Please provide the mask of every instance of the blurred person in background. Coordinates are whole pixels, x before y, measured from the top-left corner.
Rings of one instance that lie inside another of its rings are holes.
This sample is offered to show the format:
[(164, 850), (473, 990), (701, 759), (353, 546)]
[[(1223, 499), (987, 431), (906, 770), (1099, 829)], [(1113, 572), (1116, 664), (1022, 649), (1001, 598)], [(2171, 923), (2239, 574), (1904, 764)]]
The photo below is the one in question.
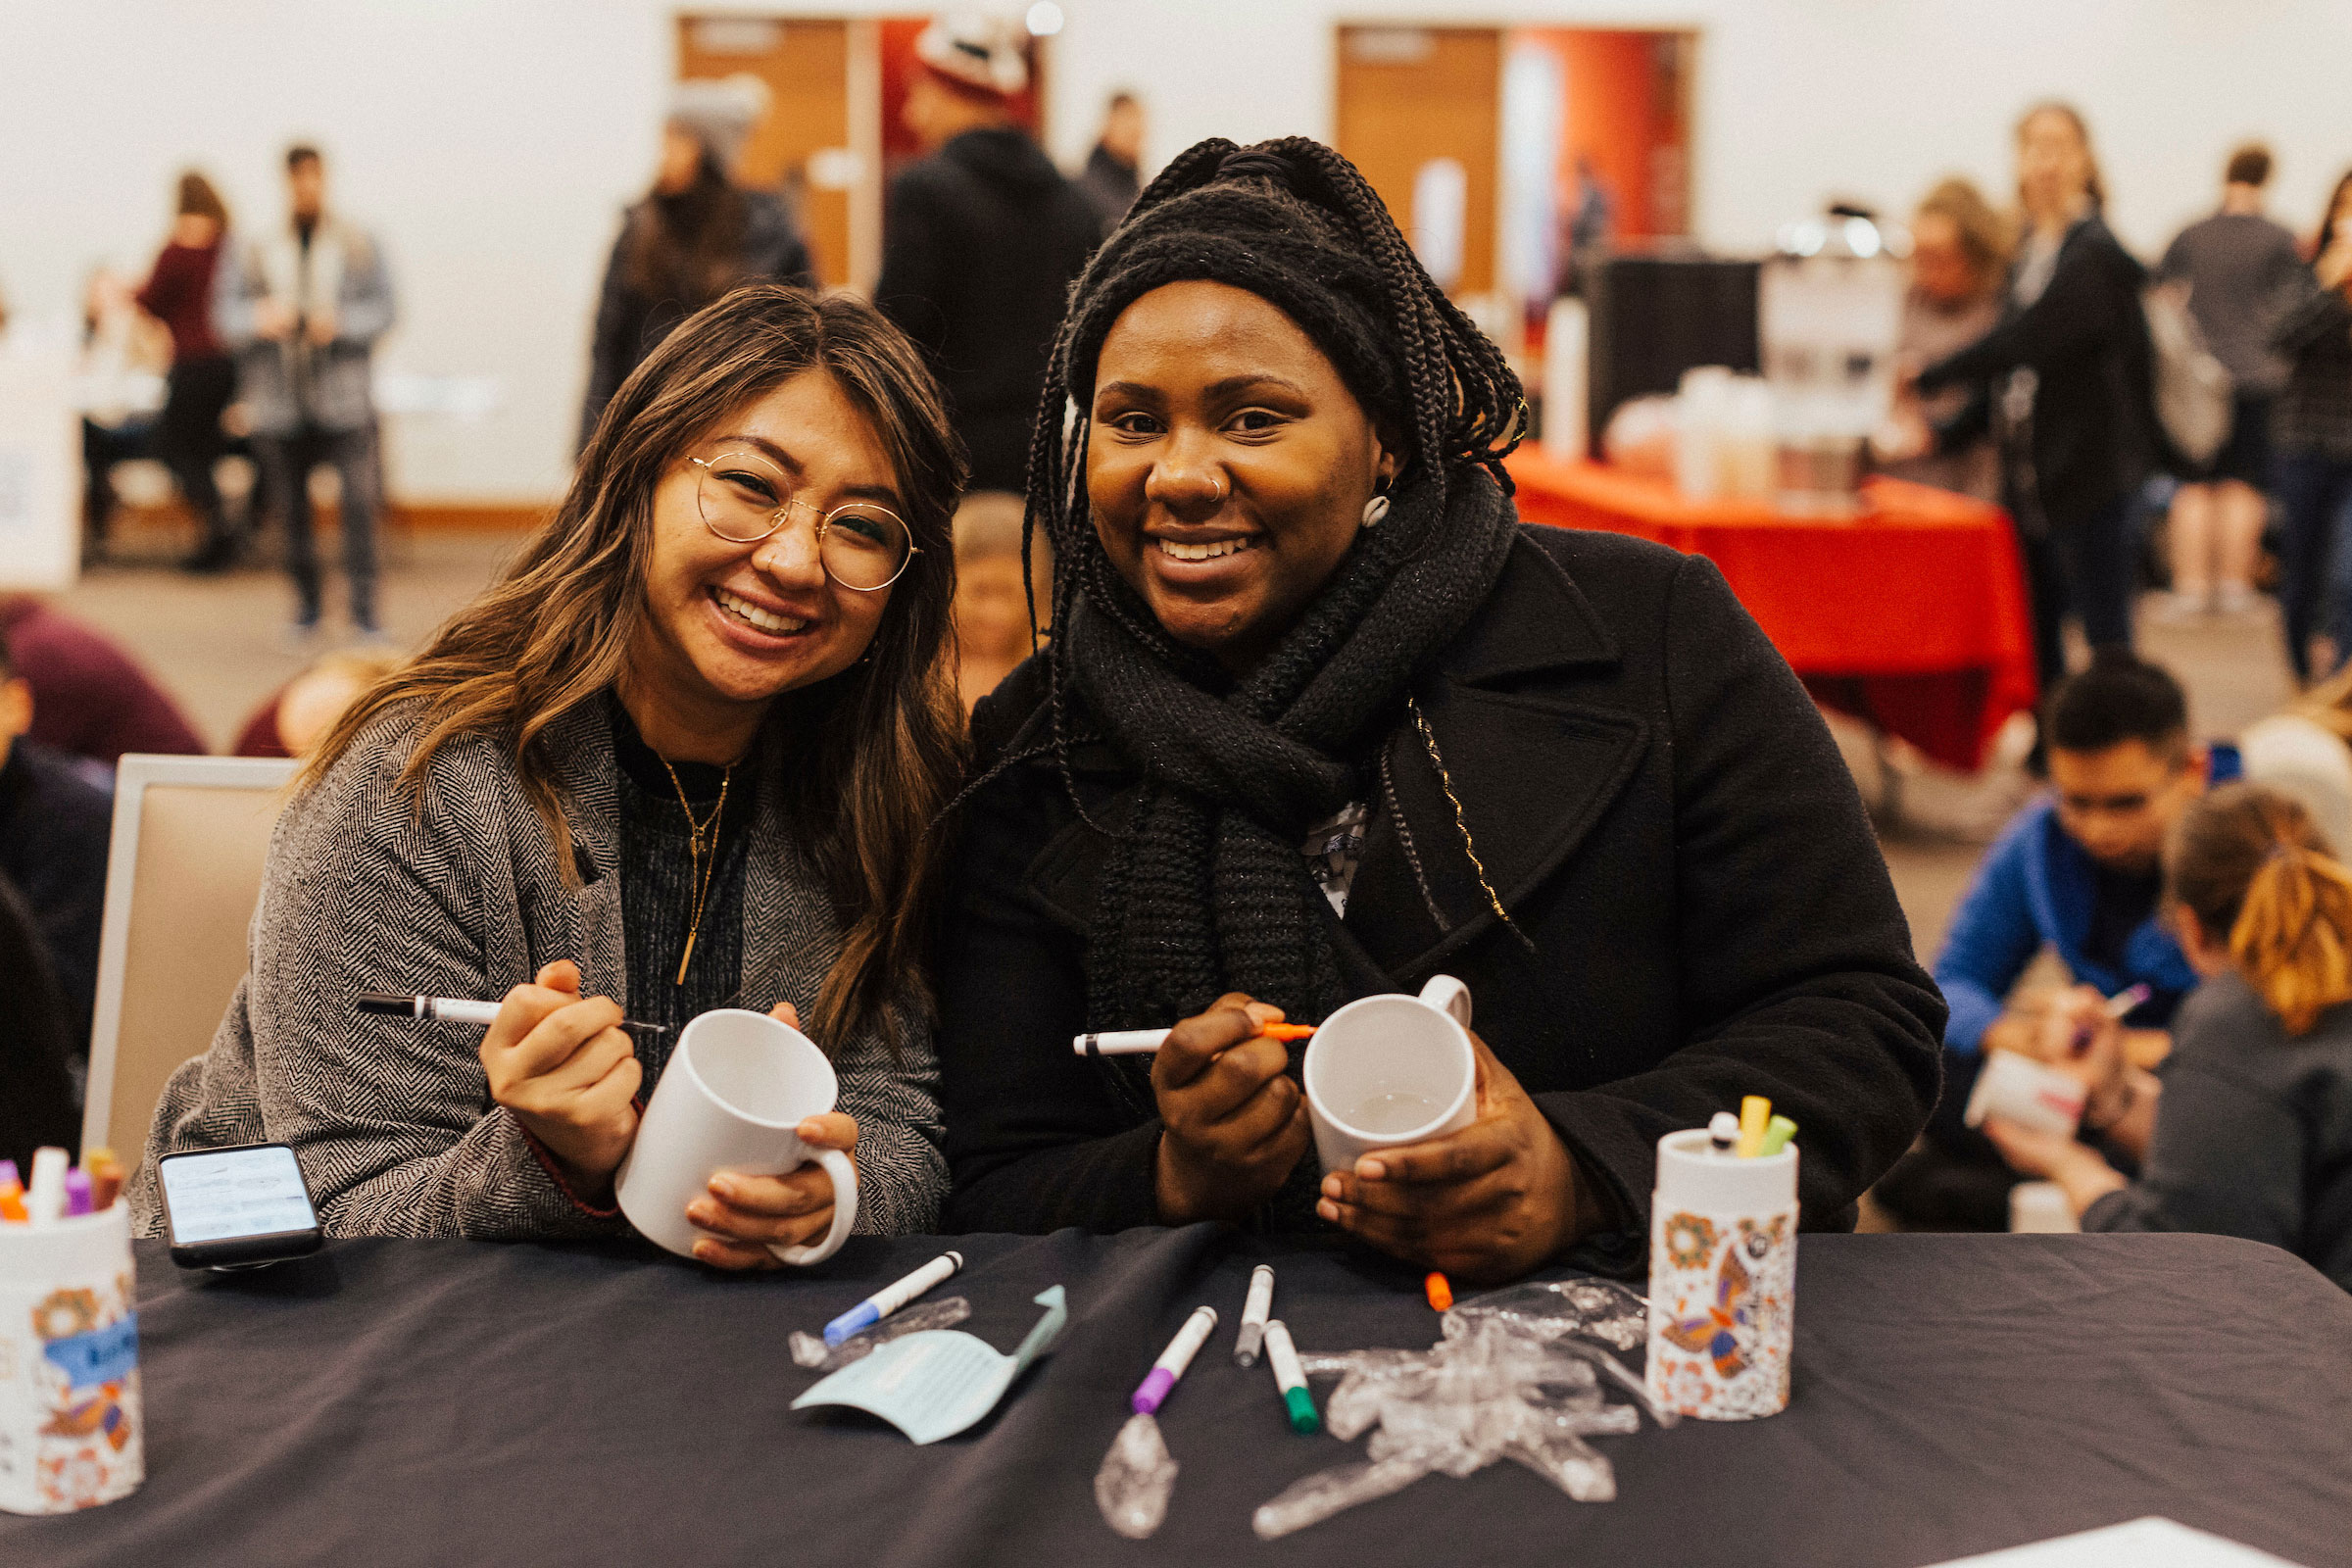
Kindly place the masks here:
[(174, 755), (204, 755), (208, 749), (174, 700), (118, 644), (101, 632), (30, 595), (0, 595), (0, 633), (11, 646), (13, 667), (28, 684), (34, 700), (30, 737), (44, 746), (85, 760), (108, 771), (124, 752)]
[(234, 757), (306, 758), (361, 695), (403, 662), (399, 656), (383, 651), (342, 650), (322, 656), (263, 703), (245, 721), (231, 750)]
[(755, 75), (743, 74), (725, 78), (681, 81), (672, 92), (654, 186), (625, 216), (607, 268), (594, 328), (591, 363), (578, 438), (583, 449), (619, 384), (680, 321), (743, 282), (770, 280), (807, 288), (816, 285), (809, 250), (781, 199), (772, 192), (742, 189), (732, 178), (742, 148), (769, 106), (768, 90)]
[(2268, 148), (2250, 143), (2230, 156), (2220, 212), (2186, 227), (2172, 243), (2158, 268), (2158, 279), (2187, 285), (2187, 307), (2209, 350), (2230, 373), (2233, 387), (2231, 433), (2206, 468), (2179, 486), (2169, 514), (2173, 592), (2163, 611), (2174, 618), (2208, 612), (2238, 613), (2254, 604), (2253, 577), (2268, 511), (2273, 401), (2286, 379), (2287, 365), (2272, 346), (2273, 328), (2304, 270), (2293, 234), (2262, 214), (2263, 192), (2273, 170)]
[(1936, 450), (1950, 452), (1991, 429), (2003, 452), (2003, 490), (2020, 541), (2034, 612), (2037, 663), (2045, 691), (2066, 675), (2063, 619), (2072, 612), (2092, 648), (2130, 647), (2136, 552), (2132, 523), (2136, 493), (2157, 461), (2152, 350), (2140, 300), (2146, 270), (2119, 242), (2100, 216), (2104, 193), (2084, 122), (2071, 106), (2044, 103), (2026, 114), (2017, 128), (2020, 200), (2028, 224), (2007, 281), (2002, 318), (1985, 336), (1919, 371), (1915, 389), (1924, 397), (1956, 385), (1970, 389), (1967, 406), (1936, 430)]
[[(2003, 308), (2002, 288), (2013, 248), (2010, 225), (1972, 181), (1955, 176), (1938, 182), (1925, 197), (1912, 218), (1911, 285), (1905, 303), (1899, 350), (1906, 363), (1917, 366), (1936, 361), (1984, 337), (1998, 321)], [(1981, 430), (1944, 451), (1927, 451), (1882, 465), (1895, 476), (1997, 502), (2000, 498), (2000, 458), (1988, 431)], [(1905, 413), (1910, 418), (1927, 421), (1906, 444), (1920, 450), (1932, 444), (1928, 430), (1957, 418), (1969, 401), (1969, 390), (1955, 384)]]
[(156, 446), (158, 423), (157, 382), (169, 362), (170, 340), (157, 324), (141, 314), (128, 283), (111, 268), (101, 267), (89, 273), (83, 292), (81, 344), (75, 370), (82, 413), (84, 561), (104, 561), (113, 514), (120, 502), (111, 477), (115, 465), (152, 455)]
[[(957, 509), (954, 523), (956, 580), (954, 608), (958, 659), (958, 689), (966, 714), (1033, 651), (1033, 625), (1024, 569), (1024, 508), (1020, 497), (985, 490), (968, 497)], [(1042, 602), (1050, 602), (1051, 587), (1042, 535), (1038, 538), (1034, 576)]]
[(2083, 1127), (2133, 1158), (2141, 1174), (2131, 1181), (2087, 1143), (1988, 1118), (1985, 1131), (2014, 1168), (2057, 1182), (2086, 1232), (2196, 1232), (2239, 1237), (2287, 1250), (2352, 1291), (2352, 878), (2300, 805), (2288, 796), (2251, 783), (2220, 788), (2188, 810), (2166, 849), (2171, 924), (2203, 985), (2180, 1012), (2174, 1051), (2157, 1074), (2132, 1063), (2117, 1026), (2092, 1016), (2087, 1052), (2049, 1053), (2055, 1063), (2086, 1084)]
[[(2318, 227), (2309, 274), (2298, 280), (2298, 296), (2276, 325), (2273, 343), (2288, 364), (2287, 373), (2274, 410), (2276, 479), (2283, 515), (2280, 597), (2288, 657), (2298, 683), (2325, 674), (2352, 653), (2352, 172), (2336, 183)], [(2333, 646), (2327, 662), (2314, 669), (2311, 640), (2324, 631)]]
[(223, 251), (216, 286), (215, 326), (236, 354), (239, 396), (249, 411), (265, 494), (285, 527), (287, 566), (299, 598), (291, 634), (301, 643), (318, 633), (321, 612), (321, 589), (308, 481), (313, 467), (329, 463), (340, 477), (339, 522), (352, 626), (364, 639), (380, 636), (375, 613), (376, 525), (380, 495), (371, 378), (371, 347), (396, 319), (395, 296), (381, 247), (367, 231), (326, 210), (326, 172), (318, 149), (298, 143), (285, 156), (290, 217), (284, 229)]
[(191, 572), (217, 572), (233, 564), (240, 544), (215, 479), (215, 466), (228, 447), (220, 419), (236, 391), (236, 371), (213, 320), (215, 276), (227, 240), (228, 213), (217, 190), (202, 173), (190, 170), (179, 177), (175, 216), (168, 241), (137, 296), (137, 304), (169, 330), (172, 347), (168, 389), (156, 441), (157, 453), (172, 470), (202, 528), (199, 546), (183, 564)]
[(1080, 189), (1101, 217), (1102, 231), (1106, 236), (1125, 215), (1141, 191), (1140, 170), (1147, 125), (1143, 106), (1134, 93), (1123, 89), (1113, 93), (1107, 103), (1102, 130), (1077, 180)]
[[(14, 662), (5, 635), (0, 637), (0, 877), (23, 898), (66, 1004), (70, 1048), (75, 1062), (86, 1063), (95, 992), (113, 803), (112, 795), (68, 756), (29, 738), (37, 706), (33, 689)], [(14, 989), (16, 975), (0, 976), (0, 989)]]
[[(1921, 1149), (1904, 1158), (1877, 1189), (1881, 1203), (1905, 1221), (1939, 1228), (2005, 1230), (2009, 1190), (2019, 1178), (1960, 1116), (1987, 1053), (1998, 1049), (2036, 1055), (2051, 1013), (2096, 1012), (2108, 997), (2144, 983), (2151, 994), (2125, 1018), (2146, 1057), (2162, 1054), (2161, 1032), (2197, 979), (2159, 914), (2165, 835), (2213, 781), (2236, 777), (2240, 761), (2232, 747), (2192, 743), (2185, 695), (2168, 671), (2112, 649), (2055, 690), (2043, 715), (2052, 791), (2018, 813), (1986, 855), (1955, 911), (1934, 973), (1951, 1011), (1944, 1032), (1944, 1089)], [(2011, 995), (2043, 950), (2053, 951), (2072, 974), (2073, 990)]]
[(874, 303), (926, 352), (950, 399), (958, 432), (969, 450), (973, 489), (1019, 492), (1023, 487), (1032, 421), (1067, 291), (1102, 234), (1099, 214), (1013, 120), (1009, 100), (1029, 82), (1018, 28), (990, 20), (960, 17), (932, 23), (918, 37), (903, 119), (926, 151), (894, 178), (888, 197), (883, 263)]

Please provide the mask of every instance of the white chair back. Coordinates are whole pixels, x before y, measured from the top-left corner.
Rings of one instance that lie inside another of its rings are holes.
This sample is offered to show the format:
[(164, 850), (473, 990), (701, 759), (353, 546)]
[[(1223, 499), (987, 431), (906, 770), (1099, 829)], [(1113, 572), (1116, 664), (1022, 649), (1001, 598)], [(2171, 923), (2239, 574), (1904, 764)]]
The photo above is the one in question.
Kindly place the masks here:
[(236, 759), (127, 754), (119, 760), (82, 1138), (84, 1150), (110, 1146), (126, 1164), (136, 1166), (162, 1087), (180, 1062), (206, 1050), (247, 966), (247, 932), (259, 896), (270, 840), (297, 762), (282, 759)]

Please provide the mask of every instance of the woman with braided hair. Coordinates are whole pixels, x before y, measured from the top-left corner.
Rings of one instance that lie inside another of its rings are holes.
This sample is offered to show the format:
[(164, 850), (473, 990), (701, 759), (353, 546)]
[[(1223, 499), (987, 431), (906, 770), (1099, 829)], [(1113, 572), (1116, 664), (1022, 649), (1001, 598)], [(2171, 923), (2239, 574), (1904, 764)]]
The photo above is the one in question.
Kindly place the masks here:
[[(1221, 1220), (1291, 1232), (1337, 1228), (1418, 1265), (1498, 1280), (1563, 1255), (1629, 1266), (1644, 1255), (1654, 1140), (1766, 1093), (1804, 1126), (1803, 1217), (1813, 1227), (1850, 1226), (1855, 1197), (1908, 1146), (1935, 1095), (1942, 1003), (1921, 969), (1850, 779), (1801, 688), (1706, 562), (1614, 536), (1519, 526), (1501, 465), (1527, 417), (1516, 376), (1421, 270), (1374, 191), (1331, 149), (1297, 137), (1245, 149), (1213, 139), (1180, 156), (1144, 194), (1072, 290), (1031, 452), (1028, 510), (1055, 557), (1051, 641), (976, 710), (978, 760), (938, 965), (953, 1225), (1013, 1231)], [(1357, 996), (1416, 987), (1440, 970), (1469, 983), (1481, 1031), (1478, 1120), (1464, 1132), (1322, 1172), (1312, 1157), (1293, 1049), (1257, 1034), (1273, 1018), (1311, 1022)], [(1159, 1025), (1175, 1030), (1155, 1058), (1076, 1058), (1075, 1032)]]

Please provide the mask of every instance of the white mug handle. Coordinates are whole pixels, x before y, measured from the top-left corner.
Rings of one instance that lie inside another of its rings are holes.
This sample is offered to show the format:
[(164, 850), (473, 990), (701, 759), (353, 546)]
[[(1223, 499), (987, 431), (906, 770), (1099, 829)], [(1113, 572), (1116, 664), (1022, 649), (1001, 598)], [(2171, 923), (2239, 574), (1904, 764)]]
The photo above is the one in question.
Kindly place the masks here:
[(1452, 976), (1441, 974), (1432, 977), (1418, 994), (1421, 1002), (1447, 1013), (1466, 1031), (1471, 1027), (1472, 1007), (1470, 992), (1465, 983)]
[(844, 1152), (836, 1150), (812, 1151), (812, 1160), (826, 1171), (831, 1180), (835, 1198), (834, 1214), (830, 1229), (822, 1241), (812, 1246), (785, 1247), (771, 1244), (769, 1250), (783, 1262), (794, 1265), (813, 1264), (831, 1257), (844, 1244), (854, 1225), (858, 1211), (858, 1190), (854, 1164)]

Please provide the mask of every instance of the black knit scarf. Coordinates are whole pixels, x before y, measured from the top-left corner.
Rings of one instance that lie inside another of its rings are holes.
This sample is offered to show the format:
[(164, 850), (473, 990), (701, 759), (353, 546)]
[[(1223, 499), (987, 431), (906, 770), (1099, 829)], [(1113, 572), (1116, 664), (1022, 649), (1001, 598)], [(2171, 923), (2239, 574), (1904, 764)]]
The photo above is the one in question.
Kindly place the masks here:
[(1138, 808), (1108, 855), (1087, 960), (1090, 1028), (1152, 1027), (1196, 1014), (1231, 989), (1282, 1006), (1294, 1021), (1317, 1021), (1346, 1000), (1301, 841), (1312, 823), (1364, 795), (1354, 761), (1397, 717), (1415, 672), (1463, 628), (1496, 583), (1515, 531), (1515, 513), (1486, 470), (1456, 469), (1443, 491), (1425, 475), (1398, 486), (1389, 517), (1363, 536), (1331, 583), (1257, 669), (1236, 685), (1201, 656), (1172, 644), (1134, 591), (1105, 571), (1092, 575), (1069, 619), (1068, 662), (1091, 715), (1146, 779)]

